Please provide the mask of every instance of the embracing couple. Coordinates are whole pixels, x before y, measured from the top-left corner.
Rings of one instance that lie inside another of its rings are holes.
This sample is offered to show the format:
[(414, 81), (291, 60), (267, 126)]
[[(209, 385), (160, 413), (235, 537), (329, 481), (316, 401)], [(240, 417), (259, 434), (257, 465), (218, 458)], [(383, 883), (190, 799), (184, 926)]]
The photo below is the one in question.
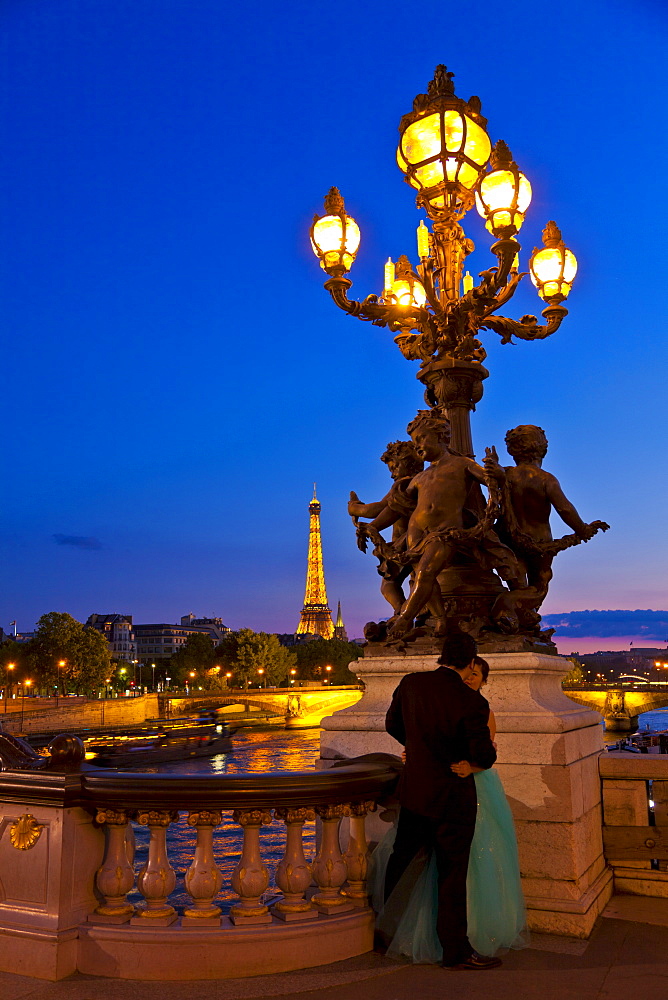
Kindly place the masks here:
[(447, 970), (488, 970), (500, 966), (498, 951), (526, 946), (525, 910), (521, 889), (513, 820), (497, 773), (490, 770), (496, 759), (494, 719), (479, 689), (486, 683), (489, 666), (477, 654), (475, 642), (468, 634), (456, 633), (446, 638), (437, 670), (405, 675), (395, 691), (386, 719), (386, 730), (405, 747), (405, 763), (399, 787), (400, 812), (397, 825), (388, 832), (374, 852), (372, 881), (379, 934), (389, 954), (403, 954), (418, 962), (440, 962)]

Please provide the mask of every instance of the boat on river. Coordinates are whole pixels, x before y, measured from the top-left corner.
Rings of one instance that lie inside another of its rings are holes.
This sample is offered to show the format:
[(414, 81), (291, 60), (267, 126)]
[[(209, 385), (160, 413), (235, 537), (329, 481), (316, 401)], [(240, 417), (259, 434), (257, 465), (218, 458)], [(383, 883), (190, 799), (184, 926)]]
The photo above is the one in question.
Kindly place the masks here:
[[(166, 763), (182, 761), (194, 758), (215, 756), (233, 749), (232, 737), (234, 732), (226, 721), (221, 722), (211, 715), (201, 718), (187, 718), (179, 720), (157, 720), (132, 727), (80, 730), (72, 733), (84, 741), (87, 763), (96, 767), (129, 768), (144, 768)], [(33, 747), (45, 746), (54, 734), (44, 734), (28, 738)]]

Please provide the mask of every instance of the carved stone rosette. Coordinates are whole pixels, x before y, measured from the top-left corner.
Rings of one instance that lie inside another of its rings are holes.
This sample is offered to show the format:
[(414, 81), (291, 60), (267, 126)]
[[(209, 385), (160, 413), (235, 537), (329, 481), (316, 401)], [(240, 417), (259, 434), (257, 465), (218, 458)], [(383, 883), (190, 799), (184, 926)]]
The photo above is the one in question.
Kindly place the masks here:
[(137, 885), (146, 901), (146, 907), (139, 910), (135, 919), (160, 921), (168, 924), (176, 920), (176, 911), (166, 900), (176, 886), (176, 873), (169, 863), (166, 846), (166, 834), (168, 826), (179, 819), (179, 812), (168, 810), (140, 810), (136, 817), (138, 824), (148, 826), (150, 834), (147, 863), (141, 869), (137, 878)]
[(322, 835), (320, 849), (313, 865), (313, 875), (318, 886), (318, 892), (312, 897), (311, 902), (319, 911), (328, 915), (343, 912), (352, 908), (354, 904), (339, 892), (347, 877), (347, 868), (339, 846), (339, 829), (340, 821), (345, 812), (345, 804), (321, 806), (315, 809), (322, 823)]
[(368, 812), (376, 809), (375, 802), (370, 801), (350, 804), (345, 807), (345, 815), (349, 817), (350, 829), (348, 846), (343, 856), (347, 868), (348, 884), (344, 894), (353, 901), (355, 905), (364, 907), (368, 905), (368, 896), (366, 882), (368, 870), (368, 860), (369, 856), (365, 830), (365, 818)]
[(126, 836), (128, 821), (127, 811), (123, 809), (102, 809), (97, 811), (96, 822), (105, 827), (105, 853), (103, 862), (96, 874), (96, 884), (99, 891), (104, 898), (104, 903), (95, 908), (95, 914), (107, 918), (114, 922), (125, 922), (135, 913), (134, 906), (127, 901), (127, 893), (132, 889), (135, 879), (133, 867), (127, 853)]
[(197, 841), (193, 861), (185, 876), (186, 888), (193, 900), (193, 906), (183, 910), (184, 917), (199, 920), (217, 918), (221, 915), (221, 908), (213, 904), (213, 900), (220, 890), (223, 882), (223, 874), (216, 865), (213, 850), (213, 829), (221, 823), (222, 813), (217, 810), (201, 810), (197, 812), (189, 812), (187, 819), (188, 825), (195, 827), (197, 831)]
[(269, 874), (261, 856), (259, 838), (260, 826), (271, 825), (272, 821), (271, 813), (268, 809), (235, 810), (232, 819), (242, 827), (244, 834), (243, 847), (240, 860), (232, 874), (231, 881), (232, 887), (241, 900), (230, 909), (230, 917), (234, 924), (248, 923), (271, 923), (271, 916), (267, 906), (261, 903), (261, 899), (269, 884)]
[(286, 826), (286, 843), (284, 855), (276, 868), (275, 877), (276, 884), (283, 894), (283, 899), (272, 906), (271, 910), (274, 915), (286, 921), (312, 919), (317, 919), (318, 913), (303, 896), (311, 882), (313, 869), (304, 856), (302, 835), (304, 822), (315, 820), (315, 810), (306, 808), (283, 808), (274, 810), (276, 818), (283, 820)]

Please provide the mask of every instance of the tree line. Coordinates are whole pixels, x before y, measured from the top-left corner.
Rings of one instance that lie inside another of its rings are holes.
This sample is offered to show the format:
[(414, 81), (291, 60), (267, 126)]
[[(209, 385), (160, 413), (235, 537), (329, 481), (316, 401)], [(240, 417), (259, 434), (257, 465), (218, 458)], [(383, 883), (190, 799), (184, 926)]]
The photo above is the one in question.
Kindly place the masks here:
[[(195, 687), (215, 691), (228, 687), (269, 686), (289, 686), (291, 681), (318, 680), (334, 684), (355, 683), (354, 675), (347, 670), (348, 664), (360, 656), (361, 650), (356, 644), (334, 639), (317, 639), (289, 648), (282, 646), (276, 635), (244, 628), (226, 634), (217, 646), (210, 635), (201, 632), (190, 635), (183, 647), (170, 658), (154, 658), (159, 681), (169, 675), (171, 687)], [(21, 644), (10, 639), (0, 645), (0, 665), (3, 685), (15, 688), (29, 680), (31, 691), (52, 695), (58, 685), (60, 693), (92, 694), (109, 687), (123, 690), (133, 684), (127, 661), (112, 661), (109, 646), (103, 634), (92, 627), (81, 623), (66, 613), (51, 612), (40, 618), (33, 638)]]

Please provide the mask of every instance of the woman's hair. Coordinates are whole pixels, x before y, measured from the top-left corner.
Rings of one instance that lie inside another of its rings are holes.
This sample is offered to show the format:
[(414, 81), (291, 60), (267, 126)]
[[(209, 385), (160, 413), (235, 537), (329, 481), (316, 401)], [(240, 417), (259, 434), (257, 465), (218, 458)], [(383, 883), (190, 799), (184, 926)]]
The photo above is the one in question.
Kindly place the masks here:
[(474, 660), (475, 666), (479, 667), (483, 678), (483, 683), (486, 683), (488, 679), (490, 668), (488, 662), (483, 658), (477, 655)]

